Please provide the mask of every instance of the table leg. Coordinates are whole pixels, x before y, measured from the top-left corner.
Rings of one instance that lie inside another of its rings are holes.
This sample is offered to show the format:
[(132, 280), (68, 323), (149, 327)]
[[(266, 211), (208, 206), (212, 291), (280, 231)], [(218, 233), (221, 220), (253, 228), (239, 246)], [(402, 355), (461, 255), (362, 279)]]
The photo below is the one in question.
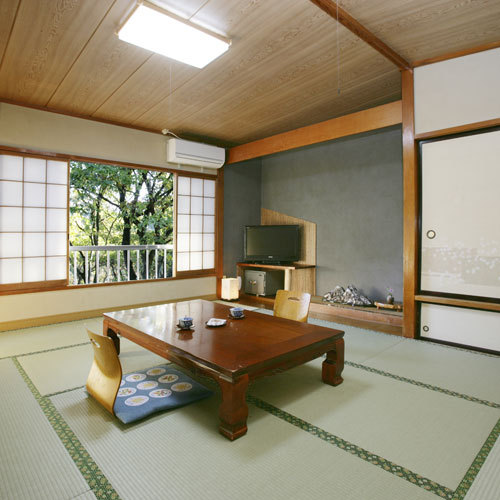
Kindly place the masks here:
[(344, 341), (342, 337), (341, 339), (336, 340), (334, 349), (327, 352), (326, 354), (326, 358), (322, 365), (322, 379), (324, 383), (335, 386), (340, 384), (344, 381), (341, 376), (344, 366)]
[(248, 407), (246, 403), (246, 392), (250, 378), (245, 374), (235, 381), (232, 382), (225, 379), (219, 378), (218, 382), (222, 392), (222, 402), (219, 409), (219, 415), (220, 421), (219, 432), (232, 441), (244, 435), (247, 431), (247, 427), (246, 423), (248, 415)]
[(118, 355), (120, 354), (120, 340), (117, 333), (113, 330), (110, 328), (108, 320), (105, 319), (103, 322), (103, 335), (111, 338), (113, 342)]

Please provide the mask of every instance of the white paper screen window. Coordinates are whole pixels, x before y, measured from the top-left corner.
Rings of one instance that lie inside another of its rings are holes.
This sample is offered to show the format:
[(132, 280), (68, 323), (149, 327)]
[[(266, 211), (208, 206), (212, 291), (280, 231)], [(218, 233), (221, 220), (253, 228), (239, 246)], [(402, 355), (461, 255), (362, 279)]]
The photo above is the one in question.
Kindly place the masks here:
[(215, 267), (215, 180), (190, 177), (178, 176), (177, 183), (177, 271), (188, 271), (212, 269)]
[(68, 166), (66, 161), (48, 160), (42, 158), (26, 157), (8, 154), (0, 154), (0, 285), (10, 285), (67, 279), (67, 226), (68, 196)]

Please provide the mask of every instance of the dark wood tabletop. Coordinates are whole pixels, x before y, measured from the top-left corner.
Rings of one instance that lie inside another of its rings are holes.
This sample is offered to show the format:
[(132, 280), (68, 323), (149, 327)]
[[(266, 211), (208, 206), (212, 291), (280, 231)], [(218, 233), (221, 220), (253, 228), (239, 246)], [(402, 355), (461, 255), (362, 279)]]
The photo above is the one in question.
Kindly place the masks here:
[[(119, 350), (118, 333), (155, 353), (190, 369), (201, 372), (215, 379), (221, 386), (223, 397), (220, 414), (221, 420), (221, 432), (230, 439), (234, 439), (246, 433), (246, 415), (242, 424), (239, 406), (247, 408), (244, 398), (249, 380), (300, 365), (327, 352), (327, 358), (323, 364), (322, 375), (323, 381), (331, 385), (337, 385), (342, 382), (341, 374), (344, 362), (343, 331), (271, 316), (257, 312), (246, 310), (244, 319), (234, 319), (229, 317), (230, 306), (203, 300), (194, 300), (113, 312), (104, 313), (104, 333), (113, 338)], [(185, 316), (193, 317), (193, 330), (182, 331), (177, 327), (178, 319)], [(220, 327), (210, 327), (205, 324), (211, 318), (227, 319), (227, 324)], [(224, 411), (224, 398), (229, 408)]]

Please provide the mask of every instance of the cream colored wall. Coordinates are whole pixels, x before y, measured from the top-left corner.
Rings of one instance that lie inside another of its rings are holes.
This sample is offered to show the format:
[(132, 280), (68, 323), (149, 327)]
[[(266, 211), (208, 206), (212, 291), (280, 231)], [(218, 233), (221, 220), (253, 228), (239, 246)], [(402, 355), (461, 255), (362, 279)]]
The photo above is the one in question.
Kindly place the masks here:
[(68, 314), (107, 308), (111, 309), (132, 305), (174, 300), (183, 298), (215, 294), (216, 286), (216, 277), (204, 277), (200, 278), (166, 281), (116, 285), (108, 287), (100, 286), (93, 288), (85, 288), (13, 295), (4, 296), (0, 297), (0, 323), (64, 314)]
[[(104, 123), (4, 103), (0, 103), (0, 146), (7, 146), (32, 149), (44, 152), (52, 152), (116, 161), (188, 171), (201, 172), (202, 168), (173, 165), (166, 162), (166, 138), (162, 135)], [(217, 173), (212, 169), (204, 169), (204, 173)]]
[[(18, 106), (0, 102), (0, 146), (10, 146), (45, 152), (61, 153), (107, 160), (120, 161), (153, 166), (167, 166), (166, 161), (165, 137), (161, 135)], [(216, 293), (216, 277), (117, 285), (113, 286), (0, 296), (0, 323), (107, 308), (125, 307), (129, 305), (172, 300), (195, 296), (212, 295)]]
[(415, 130), (416, 134), (493, 119), (500, 117), (500, 48), (494, 49), (415, 68), (414, 72), (415, 110)]
[(61, 153), (156, 166), (166, 166), (166, 152), (165, 148), (166, 140), (163, 135), (146, 132), (68, 116), (4, 103), (0, 103), (0, 145), (28, 148), (41, 151)]

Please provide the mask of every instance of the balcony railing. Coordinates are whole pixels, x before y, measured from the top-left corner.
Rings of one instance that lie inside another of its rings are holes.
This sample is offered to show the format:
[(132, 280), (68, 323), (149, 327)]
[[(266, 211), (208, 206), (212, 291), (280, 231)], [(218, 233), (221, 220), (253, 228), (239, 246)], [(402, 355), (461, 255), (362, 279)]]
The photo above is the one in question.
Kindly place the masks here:
[(133, 281), (140, 280), (172, 277), (173, 244), (164, 245), (117, 245), (95, 246), (70, 246), (70, 281), (73, 285)]

